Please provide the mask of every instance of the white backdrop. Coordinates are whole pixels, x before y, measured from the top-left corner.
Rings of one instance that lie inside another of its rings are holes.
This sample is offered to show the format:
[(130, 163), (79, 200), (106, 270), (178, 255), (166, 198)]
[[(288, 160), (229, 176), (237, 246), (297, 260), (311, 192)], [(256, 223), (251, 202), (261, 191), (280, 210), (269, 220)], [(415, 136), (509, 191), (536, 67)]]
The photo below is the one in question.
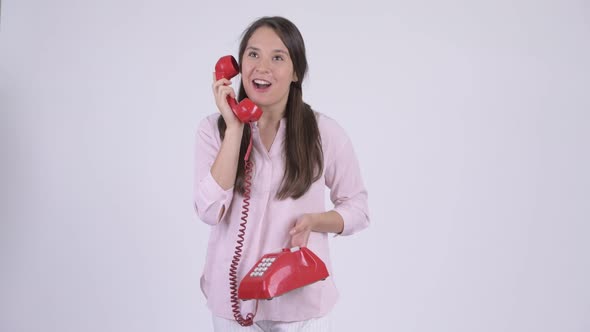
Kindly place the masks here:
[(590, 125), (590, 4), (586, 1), (365, 1), (353, 3), (309, 1), (279, 2), (148, 1), (130, 0), (75, 1), (3, 0), (0, 27), (0, 202), (0, 330), (5, 332), (210, 331), (210, 316), (198, 286), (209, 230), (194, 214), (192, 204), (192, 173), (194, 132), (199, 120), (216, 110), (210, 87), (214, 63), (221, 54), (236, 54), (241, 33), (252, 20), (264, 15), (285, 15), (299, 26), (307, 43), (310, 71), (304, 86), (304, 98), (312, 107), (336, 119), (349, 133), (357, 150), (370, 199), (371, 227), (357, 235), (332, 239), (336, 282), (343, 295), (333, 314), (339, 331), (590, 331)]

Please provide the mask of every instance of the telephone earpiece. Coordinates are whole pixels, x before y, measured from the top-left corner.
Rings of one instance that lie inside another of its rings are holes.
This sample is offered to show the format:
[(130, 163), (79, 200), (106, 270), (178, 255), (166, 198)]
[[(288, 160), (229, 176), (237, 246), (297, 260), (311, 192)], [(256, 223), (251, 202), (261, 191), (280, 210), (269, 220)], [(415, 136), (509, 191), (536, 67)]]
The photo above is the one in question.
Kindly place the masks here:
[[(238, 119), (244, 123), (258, 121), (262, 114), (262, 110), (250, 100), (247, 97), (238, 103), (234, 98), (228, 96), (227, 99), (229, 105)], [(226, 55), (219, 59), (215, 66), (215, 75), (217, 80), (223, 78), (230, 79), (236, 76), (239, 72), (238, 64), (234, 57), (230, 55)]]

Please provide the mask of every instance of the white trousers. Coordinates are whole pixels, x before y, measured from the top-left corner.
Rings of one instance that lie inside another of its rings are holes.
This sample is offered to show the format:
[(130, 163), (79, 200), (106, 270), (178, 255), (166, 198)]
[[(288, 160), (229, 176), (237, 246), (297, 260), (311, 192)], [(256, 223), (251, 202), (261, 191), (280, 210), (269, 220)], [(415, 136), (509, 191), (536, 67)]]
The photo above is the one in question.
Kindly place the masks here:
[(243, 327), (236, 322), (237, 321), (218, 317), (213, 315), (213, 326), (215, 332), (296, 332), (333, 332), (334, 330), (330, 313), (326, 316), (303, 321), (291, 322), (285, 322), (265, 320), (255, 322), (253, 325), (247, 327)]

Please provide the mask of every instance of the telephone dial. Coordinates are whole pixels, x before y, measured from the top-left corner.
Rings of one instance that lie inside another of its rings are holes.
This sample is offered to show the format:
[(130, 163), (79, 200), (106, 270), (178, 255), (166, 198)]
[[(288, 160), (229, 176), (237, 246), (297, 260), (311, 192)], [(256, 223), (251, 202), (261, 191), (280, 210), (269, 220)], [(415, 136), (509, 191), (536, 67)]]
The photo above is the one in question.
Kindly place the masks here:
[[(239, 300), (256, 300), (256, 310), (258, 306), (258, 300), (264, 299), (268, 300), (318, 281), (326, 279), (329, 275), (324, 262), (310, 250), (304, 247), (283, 248), (280, 252), (265, 254), (249, 271), (238, 286), (237, 274), (238, 266), (240, 261), (245, 234), (249, 208), (250, 193), (253, 163), (249, 158), (252, 146), (252, 135), (250, 135), (250, 141), (244, 158), (245, 168), (243, 201), (240, 226), (238, 232), (234, 255), (229, 269), (230, 297), (233, 315), (236, 321), (243, 326), (252, 326), (256, 312), (247, 314), (245, 318), (241, 313)], [(239, 120), (252, 126), (252, 122), (258, 121), (262, 114), (262, 110), (250, 100), (246, 98), (239, 103), (228, 95), (227, 101), (236, 116)], [(215, 66), (215, 75), (217, 80), (222, 78), (231, 79), (239, 73), (238, 63), (233, 56), (227, 55), (219, 59)]]

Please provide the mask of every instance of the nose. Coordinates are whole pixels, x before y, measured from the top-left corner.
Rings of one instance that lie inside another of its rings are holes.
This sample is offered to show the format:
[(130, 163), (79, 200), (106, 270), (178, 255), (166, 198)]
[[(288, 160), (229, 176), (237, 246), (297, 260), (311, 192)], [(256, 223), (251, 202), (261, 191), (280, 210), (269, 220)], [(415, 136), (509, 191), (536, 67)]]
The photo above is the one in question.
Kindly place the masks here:
[(261, 58), (257, 65), (255, 69), (257, 73), (268, 73), (270, 70), (270, 65), (268, 60), (264, 58)]

